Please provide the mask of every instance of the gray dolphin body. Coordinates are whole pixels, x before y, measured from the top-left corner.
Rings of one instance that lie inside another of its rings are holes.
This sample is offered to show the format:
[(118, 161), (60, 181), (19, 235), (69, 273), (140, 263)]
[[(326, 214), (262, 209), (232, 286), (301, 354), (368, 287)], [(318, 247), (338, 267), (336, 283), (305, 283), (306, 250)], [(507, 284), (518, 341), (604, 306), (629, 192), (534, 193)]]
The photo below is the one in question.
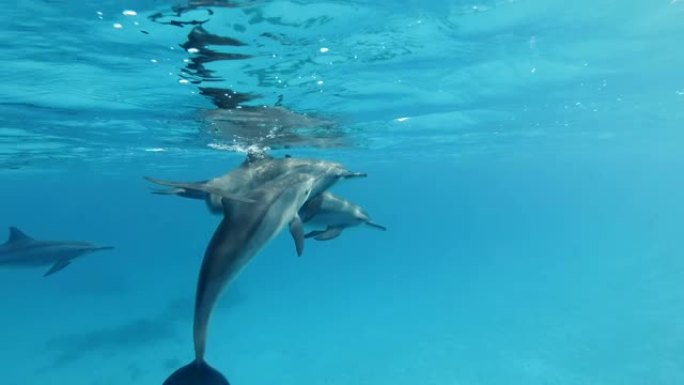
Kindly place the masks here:
[(208, 326), (213, 309), (225, 287), (234, 279), (246, 264), (288, 224), (295, 243), (298, 255), (302, 254), (304, 242), (304, 230), (298, 211), (312, 194), (319, 194), (334, 184), (340, 179), (352, 174), (340, 167), (326, 168), (326, 173), (322, 169), (301, 167), (293, 166), (259, 185), (248, 181), (236, 195), (247, 199), (235, 200), (237, 189), (205, 184), (180, 187), (189, 191), (202, 192), (219, 197), (224, 215), (205, 252), (201, 267), (197, 285), (193, 333), (195, 349), (195, 359), (189, 364), (180, 368), (165, 381), (163, 385), (225, 385), (229, 383), (224, 376), (205, 362), (204, 358)]
[[(285, 173), (300, 172), (311, 174), (317, 176), (311, 196), (316, 196), (328, 187), (330, 178), (336, 180), (343, 178), (365, 177), (366, 173), (353, 172), (349, 171), (339, 163), (313, 159), (306, 159), (286, 157), (282, 158), (275, 158), (262, 152), (250, 153), (242, 164), (228, 173), (218, 177), (207, 180), (195, 182), (185, 182), (171, 181), (148, 177), (144, 178), (150, 182), (172, 188), (165, 190), (155, 190), (155, 194), (166, 195), (175, 195), (187, 198), (205, 200), (209, 211), (214, 214), (223, 214), (223, 208), (221, 201), (222, 197), (228, 195), (241, 200), (241, 192), (255, 188)], [(211, 193), (207, 191), (214, 191), (218, 193)]]
[(110, 246), (99, 246), (89, 242), (71, 241), (46, 241), (36, 240), (30, 237), (16, 227), (9, 227), (9, 237), (6, 243), (0, 245), (0, 266), (17, 267), (26, 267), (51, 266), (49, 270), (43, 275), (45, 277), (53, 274), (63, 269), (69, 265), (73, 259), (77, 258), (96, 251), (114, 249)]
[(299, 212), (302, 221), (308, 226), (324, 227), (326, 230), (317, 230), (306, 233), (305, 238), (312, 238), (322, 241), (333, 239), (339, 236), (345, 228), (358, 226), (363, 224), (386, 232), (386, 227), (373, 222), (367, 212), (361, 207), (350, 201), (326, 191), (306, 202)]
[[(247, 159), (236, 169), (222, 176), (199, 182), (178, 182), (168, 181), (146, 177), (147, 181), (170, 187), (166, 190), (157, 190), (153, 193), (164, 195), (174, 195), (187, 198), (205, 200), (209, 211), (214, 214), (223, 214), (223, 209), (220, 202), (220, 195), (205, 192), (208, 187), (225, 193), (235, 195), (240, 189), (249, 188), (261, 184), (277, 175), (294, 170), (323, 174), (327, 173), (347, 178), (364, 176), (367, 174), (350, 172), (342, 168), (340, 164), (318, 160), (290, 158), (276, 159), (262, 153), (249, 154)], [(328, 192), (323, 193), (321, 188), (312, 193), (310, 198), (301, 209), (299, 213), (306, 225), (322, 227), (326, 230), (317, 230), (306, 234), (306, 238), (315, 237), (316, 240), (328, 240), (336, 238), (346, 228), (364, 224), (384, 231), (386, 228), (373, 222), (363, 208), (345, 199)]]

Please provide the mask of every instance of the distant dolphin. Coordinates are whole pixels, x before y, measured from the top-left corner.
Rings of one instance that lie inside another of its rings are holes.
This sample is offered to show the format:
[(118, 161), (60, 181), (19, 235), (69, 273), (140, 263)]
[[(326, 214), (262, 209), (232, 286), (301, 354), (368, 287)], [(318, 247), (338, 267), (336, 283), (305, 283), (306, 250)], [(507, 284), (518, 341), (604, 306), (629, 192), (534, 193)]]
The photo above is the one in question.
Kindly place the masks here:
[(0, 245), (0, 266), (25, 267), (33, 267), (38, 266), (51, 265), (51, 268), (42, 276), (45, 277), (51, 275), (63, 269), (69, 265), (73, 259), (96, 251), (114, 249), (110, 246), (99, 246), (88, 242), (68, 241), (42, 241), (33, 239), (15, 227), (9, 227), (9, 237), (6, 243)]
[(313, 238), (321, 241), (334, 239), (340, 235), (345, 228), (357, 226), (363, 224), (386, 232), (386, 227), (373, 222), (367, 212), (357, 205), (352, 202), (326, 191), (313, 198), (306, 202), (299, 212), (303, 222), (308, 226), (322, 226), (327, 229), (312, 231), (306, 234), (305, 238), (315, 237)]
[[(229, 385), (227, 379), (219, 372), (207, 364), (204, 359), (208, 325), (212, 311), (223, 290), (231, 280), (235, 278), (245, 265), (289, 223), (299, 254), (303, 245), (303, 227), (297, 213), (299, 209), (309, 197), (315, 182), (315, 176), (301, 173), (286, 173), (245, 194), (255, 203), (246, 203), (223, 197), (224, 217), (214, 234), (205, 252), (198, 279), (195, 304), (194, 330), (195, 359), (189, 364), (178, 369), (165, 381), (163, 385)], [(207, 192), (218, 193), (209, 186)]]
[[(143, 177), (150, 182), (173, 188), (165, 190), (155, 190), (154, 193), (164, 195), (174, 195), (194, 199), (204, 199), (210, 212), (217, 214), (222, 214), (221, 196), (230, 195), (235, 198), (239, 198), (242, 191), (256, 187), (285, 173), (294, 171), (303, 172), (325, 177), (316, 179), (314, 190), (310, 196), (314, 197), (325, 190), (331, 178), (336, 181), (341, 178), (367, 177), (365, 173), (349, 171), (339, 163), (321, 160), (286, 157), (282, 158), (275, 158), (263, 152), (250, 152), (240, 166), (221, 176), (198, 182), (185, 182), (171, 181), (148, 177)], [(207, 190), (217, 190), (217, 194), (208, 193)]]

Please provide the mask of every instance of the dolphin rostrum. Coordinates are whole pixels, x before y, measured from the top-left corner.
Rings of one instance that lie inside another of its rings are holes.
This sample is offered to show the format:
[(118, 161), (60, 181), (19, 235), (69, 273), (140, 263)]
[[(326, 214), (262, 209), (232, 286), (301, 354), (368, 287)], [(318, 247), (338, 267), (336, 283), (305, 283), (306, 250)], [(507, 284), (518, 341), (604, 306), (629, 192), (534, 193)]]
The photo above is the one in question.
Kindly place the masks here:
[(340, 235), (345, 228), (357, 226), (363, 224), (380, 230), (385, 231), (386, 227), (373, 222), (367, 212), (357, 205), (350, 201), (326, 191), (311, 199), (300, 209), (299, 213), (304, 224), (308, 226), (318, 226), (325, 227), (325, 230), (317, 230), (306, 233), (305, 238), (315, 237), (313, 238), (321, 241), (334, 239)]
[(9, 227), (9, 239), (4, 244), (0, 245), (0, 266), (25, 267), (32, 267), (50, 265), (50, 269), (42, 276), (45, 277), (51, 275), (63, 269), (69, 265), (73, 259), (96, 251), (114, 249), (110, 246), (99, 246), (89, 242), (71, 241), (46, 241), (36, 240), (27, 235), (16, 227)]
[[(178, 369), (165, 381), (163, 385), (225, 385), (230, 384), (222, 374), (207, 364), (204, 358), (208, 326), (213, 309), (223, 290), (238, 274), (246, 264), (289, 223), (291, 232), (296, 241), (298, 254), (300, 254), (304, 236), (302, 223), (297, 213), (299, 209), (309, 197), (316, 180), (315, 176), (303, 173), (286, 173), (253, 190), (243, 192), (244, 196), (254, 201), (250, 203), (223, 197), (221, 201), (224, 211), (223, 219), (216, 230), (207, 248), (201, 265), (196, 292), (193, 334), (194, 334), (195, 358), (191, 363)], [(204, 185), (205, 192), (216, 194), (221, 192)]]

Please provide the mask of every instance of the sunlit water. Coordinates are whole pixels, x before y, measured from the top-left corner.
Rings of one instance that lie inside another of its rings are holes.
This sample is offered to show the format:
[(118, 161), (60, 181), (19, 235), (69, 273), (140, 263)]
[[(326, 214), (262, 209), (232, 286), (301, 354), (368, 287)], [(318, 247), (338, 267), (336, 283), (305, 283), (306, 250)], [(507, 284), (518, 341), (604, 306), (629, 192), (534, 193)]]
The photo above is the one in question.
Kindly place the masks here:
[(364, 207), (388, 232), (357, 227), (328, 242), (308, 241), (300, 259), (286, 230), (267, 246), (227, 290), (211, 322), (207, 359), (236, 385), (263, 384), (416, 384), (675, 385), (684, 383), (684, 202), (684, 71), (684, 2), (677, 0), (591, 1), (407, 1), (381, 2), (249, 1), (203, 5), (162, 1), (77, 3), (33, 0), (3, 6), (0, 84), (0, 226), (16, 226), (37, 239), (84, 240), (116, 246), (114, 251), (86, 256), (56, 274), (43, 279), (46, 268), (0, 270), (0, 355), (3, 385), (161, 384), (173, 370), (192, 359), (191, 321), (195, 285), (201, 258), (220, 217), (210, 215), (203, 202), (151, 194), (143, 175), (175, 180), (201, 180), (221, 175), (241, 163), (248, 146), (270, 147), (273, 154), (330, 159), (369, 174), (368, 179), (343, 181), (332, 190)]

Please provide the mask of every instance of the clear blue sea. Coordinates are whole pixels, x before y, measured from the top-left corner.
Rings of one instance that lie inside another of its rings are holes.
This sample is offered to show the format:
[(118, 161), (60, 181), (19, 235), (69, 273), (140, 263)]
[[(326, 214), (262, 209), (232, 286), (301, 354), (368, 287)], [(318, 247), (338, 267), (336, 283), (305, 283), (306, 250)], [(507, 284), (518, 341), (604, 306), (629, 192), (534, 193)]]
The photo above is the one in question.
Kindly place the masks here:
[(367, 178), (340, 182), (329, 190), (362, 206), (387, 232), (357, 226), (328, 241), (306, 240), (304, 254), (298, 257), (287, 229), (266, 245), (224, 292), (210, 323), (206, 360), (236, 385), (682, 385), (684, 374), (684, 0), (494, 0), (298, 1), (178, 0), (108, 1), (5, 0), (0, 15), (0, 233), (14, 226), (36, 240), (87, 241), (116, 248), (81, 257), (59, 272), (43, 278), (50, 265), (28, 268), (0, 267), (0, 385), (161, 385), (172, 372), (193, 359), (192, 321), (195, 290), (202, 256), (222, 217), (210, 214), (202, 201), (152, 194), (154, 186), (142, 177), (195, 182), (223, 175), (241, 164), (248, 149), (263, 148), (274, 156), (325, 159), (368, 174)]

